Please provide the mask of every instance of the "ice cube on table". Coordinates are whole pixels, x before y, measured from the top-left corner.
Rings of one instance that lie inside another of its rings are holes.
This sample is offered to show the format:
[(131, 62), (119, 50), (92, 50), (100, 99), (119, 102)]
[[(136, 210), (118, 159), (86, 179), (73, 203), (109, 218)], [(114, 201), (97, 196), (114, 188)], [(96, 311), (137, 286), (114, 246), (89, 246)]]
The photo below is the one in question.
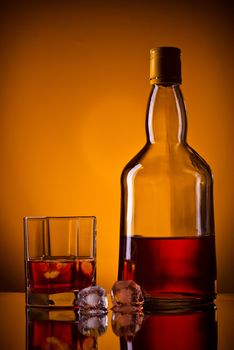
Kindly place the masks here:
[(106, 332), (108, 324), (108, 319), (107, 315), (97, 315), (81, 314), (79, 320), (78, 325), (78, 329), (80, 333), (86, 336), (96, 336), (94, 337), (100, 336)]
[(142, 292), (140, 287), (137, 283), (132, 280), (129, 280), (125, 281), (119, 281), (115, 282), (111, 290), (111, 297), (113, 306), (113, 310), (121, 308), (125, 307), (126, 311), (125, 312), (133, 311), (142, 309), (142, 307), (144, 300)]
[(140, 329), (144, 319), (144, 315), (143, 312), (138, 311), (140, 312), (129, 313), (113, 312), (112, 315), (112, 322), (111, 320), (112, 328), (113, 332), (118, 336), (134, 336)]
[(108, 302), (107, 297), (106, 291), (101, 287), (99, 286), (92, 286), (83, 289), (79, 292), (75, 300), (74, 305), (79, 308), (79, 312), (82, 313), (88, 313), (98, 315), (107, 313)]

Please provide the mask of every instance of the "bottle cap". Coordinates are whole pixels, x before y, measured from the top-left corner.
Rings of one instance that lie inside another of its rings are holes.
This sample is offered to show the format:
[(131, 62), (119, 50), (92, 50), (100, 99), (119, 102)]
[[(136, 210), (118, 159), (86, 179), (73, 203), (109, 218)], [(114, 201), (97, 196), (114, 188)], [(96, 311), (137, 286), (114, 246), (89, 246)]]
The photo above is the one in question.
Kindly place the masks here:
[(176, 84), (181, 84), (181, 64), (180, 57), (181, 49), (174, 47), (157, 47), (159, 48), (154, 48), (150, 50), (150, 82), (152, 85), (155, 84), (169, 85)]

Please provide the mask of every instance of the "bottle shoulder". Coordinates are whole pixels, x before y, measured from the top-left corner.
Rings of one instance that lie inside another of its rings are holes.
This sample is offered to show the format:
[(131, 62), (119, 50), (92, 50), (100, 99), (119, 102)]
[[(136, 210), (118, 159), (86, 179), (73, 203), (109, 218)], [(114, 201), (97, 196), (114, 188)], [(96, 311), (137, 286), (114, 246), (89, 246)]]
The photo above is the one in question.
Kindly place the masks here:
[(210, 167), (203, 157), (194, 150), (191, 146), (187, 145), (187, 149), (188, 155), (192, 165), (197, 169), (204, 173), (208, 175), (212, 178), (213, 177), (212, 172)]
[(169, 176), (171, 173), (179, 175), (183, 173), (190, 175), (203, 177), (212, 180), (212, 173), (210, 168), (206, 161), (190, 146), (186, 143), (180, 143), (172, 145), (157, 143), (159, 144), (146, 144), (125, 166), (122, 173), (122, 177), (127, 176), (129, 172), (133, 172), (142, 174), (155, 176), (164, 174)]

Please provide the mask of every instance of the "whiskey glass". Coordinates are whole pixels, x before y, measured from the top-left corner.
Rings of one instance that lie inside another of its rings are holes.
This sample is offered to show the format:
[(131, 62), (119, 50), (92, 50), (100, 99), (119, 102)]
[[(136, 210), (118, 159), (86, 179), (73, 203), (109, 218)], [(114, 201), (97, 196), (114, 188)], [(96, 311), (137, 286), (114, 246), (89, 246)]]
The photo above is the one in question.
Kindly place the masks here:
[(25, 273), (26, 295), (26, 305), (33, 307), (73, 307), (76, 294), (82, 289), (96, 284), (96, 218), (92, 216), (49, 217), (24, 217), (24, 224), (25, 254)]

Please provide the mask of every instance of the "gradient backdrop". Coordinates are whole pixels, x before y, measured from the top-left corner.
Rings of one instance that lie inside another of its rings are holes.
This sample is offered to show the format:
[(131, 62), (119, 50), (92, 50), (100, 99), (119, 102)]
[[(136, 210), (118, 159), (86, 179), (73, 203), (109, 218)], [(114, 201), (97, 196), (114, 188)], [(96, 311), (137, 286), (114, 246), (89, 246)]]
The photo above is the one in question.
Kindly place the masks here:
[(4, 291), (20, 291), (24, 290), (23, 233), (22, 218), (27, 215), (96, 215), (98, 222), (98, 283), (109, 290), (117, 275), (119, 231), (120, 187), (120, 173), (125, 164), (145, 143), (145, 112), (149, 90), (149, 51), (152, 46), (173, 45), (182, 48), (183, 78), (182, 87), (188, 111), (188, 141), (211, 165), (215, 180), (215, 209), (218, 267), (218, 292), (234, 292), (233, 268), (234, 264), (233, 165), (233, 43), (231, 36), (233, 30), (231, 8), (223, 1), (218, 4), (207, 1), (90, 1), (33, 0), (26, 2), (5, 1), (6, 5), (1, 5), (1, 18), (0, 49), (1, 53), (0, 148), (1, 156), (0, 187), (0, 289)]

